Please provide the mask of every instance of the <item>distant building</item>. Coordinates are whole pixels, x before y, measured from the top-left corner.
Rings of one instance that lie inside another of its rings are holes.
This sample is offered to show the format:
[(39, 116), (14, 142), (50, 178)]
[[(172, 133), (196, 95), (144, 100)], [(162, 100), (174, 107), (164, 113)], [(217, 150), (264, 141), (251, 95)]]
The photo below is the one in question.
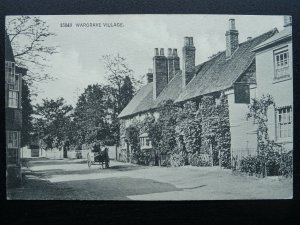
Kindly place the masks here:
[[(255, 127), (252, 121), (246, 120), (246, 113), (249, 111), (248, 106), (251, 98), (255, 97), (256, 79), (256, 61), (255, 54), (252, 49), (271, 38), (279, 32), (276, 28), (253, 38), (248, 38), (245, 42), (239, 43), (238, 36), (239, 34), (235, 26), (235, 19), (229, 19), (229, 27), (225, 34), (226, 38), (226, 50), (222, 51), (211, 57), (208, 61), (195, 65), (195, 48), (192, 37), (184, 37), (182, 70), (180, 67), (180, 60), (177, 54), (177, 49), (168, 49), (167, 57), (164, 54), (164, 49), (155, 49), (153, 60), (153, 70), (148, 73), (148, 84), (144, 86), (139, 90), (131, 101), (123, 110), (119, 116), (122, 125), (126, 128), (135, 120), (143, 120), (147, 115), (152, 114), (157, 118), (160, 117), (156, 109), (161, 102), (170, 99), (178, 103), (183, 103), (187, 101), (195, 101), (198, 105), (202, 97), (207, 95), (213, 96), (217, 105), (221, 95), (226, 95), (229, 106), (229, 114), (231, 141), (231, 152), (234, 154), (242, 149), (245, 150), (252, 149), (256, 152), (256, 138)], [(126, 140), (125, 132), (121, 130), (121, 147), (123, 150), (119, 157), (127, 161), (131, 153), (131, 147)], [(145, 133), (140, 134), (140, 145), (143, 148), (152, 148), (151, 142)]]
[(6, 150), (7, 184), (8, 186), (13, 185), (20, 185), (22, 177), (21, 172), (20, 151), (20, 147), (22, 124), (22, 109), (21, 105), (22, 91), (22, 77), (26, 75), (27, 71), (26, 69), (16, 66), (13, 52), (9, 38), (7, 34), (5, 34), (5, 103), (6, 125)]
[(255, 56), (256, 60), (256, 72), (257, 86), (256, 95), (258, 96), (269, 94), (274, 97), (275, 107), (268, 110), (268, 129), (270, 138), (278, 143), (283, 145), (286, 150), (293, 150), (293, 66), (292, 35), (292, 16), (284, 16), (284, 29), (269, 39), (256, 46), (253, 50), (256, 54)]

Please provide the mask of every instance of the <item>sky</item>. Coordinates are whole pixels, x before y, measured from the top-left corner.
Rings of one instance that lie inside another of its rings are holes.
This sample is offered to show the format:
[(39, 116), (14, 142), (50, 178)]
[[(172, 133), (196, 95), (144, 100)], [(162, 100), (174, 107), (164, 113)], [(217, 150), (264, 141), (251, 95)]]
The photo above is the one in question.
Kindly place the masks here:
[[(165, 48), (165, 55), (167, 52), (167, 48), (177, 48), (180, 59), (180, 65), (182, 68), (182, 49), (185, 36), (193, 37), (196, 50), (196, 65), (208, 60), (208, 57), (226, 48), (225, 39), (225, 33), (228, 28), (230, 18), (234, 18), (236, 27), (239, 33), (239, 43), (246, 41), (247, 37), (255, 37), (276, 27), (279, 31), (283, 29), (283, 16), (261, 16), (227, 15), (178, 15), (72, 15), (56, 16), (58, 15), (39, 16), (42, 20), (46, 21), (49, 26), (50, 31), (56, 33), (56, 36), (52, 37), (46, 43), (59, 46), (59, 53), (48, 58), (50, 67), (46, 70), (51, 73), (55, 80), (39, 84), (39, 89), (38, 96), (33, 99), (33, 104), (40, 103), (42, 98), (50, 98), (55, 99), (63, 96), (67, 103), (75, 106), (78, 97), (88, 85), (98, 83), (106, 84), (104, 65), (101, 59), (102, 55), (111, 54), (119, 54), (127, 59), (128, 66), (134, 71), (134, 76), (139, 78), (146, 74), (149, 68), (152, 68), (152, 59), (154, 55), (154, 48)], [(100, 23), (102, 27), (77, 27), (76, 23)], [(103, 23), (117, 23), (122, 24), (121, 27), (104, 27)], [(72, 23), (72, 27), (62, 27), (61, 23)]]

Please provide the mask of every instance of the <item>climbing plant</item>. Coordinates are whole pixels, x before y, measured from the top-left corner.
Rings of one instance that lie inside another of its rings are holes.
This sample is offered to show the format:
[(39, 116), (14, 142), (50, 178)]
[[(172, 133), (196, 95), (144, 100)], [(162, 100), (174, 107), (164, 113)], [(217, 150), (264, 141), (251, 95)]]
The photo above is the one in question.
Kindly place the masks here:
[(260, 99), (254, 98), (249, 106), (249, 113), (247, 114), (247, 118), (254, 118), (254, 119), (257, 124), (257, 156), (259, 160), (259, 167), (260, 169), (256, 172), (259, 172), (264, 178), (267, 174), (267, 167), (268, 161), (274, 153), (275, 150), (276, 152), (276, 146), (274, 141), (269, 138), (267, 122), (268, 122), (268, 118), (267, 113), (270, 106), (274, 106), (275, 105), (273, 97), (269, 95), (262, 95)]

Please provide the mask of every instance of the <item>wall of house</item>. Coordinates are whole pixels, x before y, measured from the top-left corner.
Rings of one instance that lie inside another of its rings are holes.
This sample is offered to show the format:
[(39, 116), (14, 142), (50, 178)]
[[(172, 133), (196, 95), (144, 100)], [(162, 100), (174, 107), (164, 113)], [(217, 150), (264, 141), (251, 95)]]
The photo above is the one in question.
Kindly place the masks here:
[[(256, 66), (257, 88), (257, 98), (263, 95), (270, 94), (274, 99), (275, 103), (275, 107), (281, 107), (291, 105), (293, 105), (293, 71), (292, 58), (293, 60), (292, 51), (292, 45), (291, 41), (281, 44), (257, 53), (256, 56)], [(275, 74), (274, 59), (274, 51), (287, 47), (289, 54), (289, 71), (290, 77), (283, 79), (278, 80), (274, 79)], [(274, 108), (271, 108), (268, 113), (268, 117), (269, 121), (268, 125), (269, 129), (269, 134), (271, 139), (276, 140), (276, 135), (275, 112)], [(293, 149), (293, 143), (292, 137), (284, 140), (277, 140), (278, 143), (283, 143), (286, 149)]]
[[(250, 154), (254, 155), (256, 154), (257, 140), (256, 133), (256, 129), (253, 118), (247, 119), (246, 115), (249, 111), (248, 104), (242, 103), (237, 104), (235, 102), (234, 89), (229, 90), (224, 93), (228, 96), (229, 112), (230, 129), (231, 135), (231, 156), (234, 157), (238, 156), (239, 157), (245, 156)], [(255, 98), (256, 94), (256, 90), (255, 85), (250, 85), (250, 98)]]

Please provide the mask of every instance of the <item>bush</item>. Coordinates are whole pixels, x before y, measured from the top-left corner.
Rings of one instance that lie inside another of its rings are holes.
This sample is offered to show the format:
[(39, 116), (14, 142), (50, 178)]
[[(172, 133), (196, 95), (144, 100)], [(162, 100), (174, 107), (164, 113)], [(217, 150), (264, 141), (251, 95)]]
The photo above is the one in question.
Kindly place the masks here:
[(282, 159), (280, 165), (279, 173), (283, 176), (287, 177), (291, 177), (293, 174), (293, 160), (292, 151), (291, 151), (287, 153), (283, 153), (282, 155)]
[(262, 169), (261, 159), (257, 156), (246, 156), (248, 157), (243, 157), (240, 163), (240, 168), (241, 172), (244, 172), (250, 174), (248, 175), (260, 174), (263, 168)]
[(176, 152), (175, 150), (175, 152), (171, 154), (170, 159), (170, 163), (172, 167), (175, 167), (184, 166), (186, 161), (186, 158), (183, 152), (179, 151), (181, 152)]
[[(266, 164), (267, 176), (278, 176), (280, 175), (288, 177), (288, 176), (292, 176), (293, 172), (293, 166), (292, 151), (289, 152), (280, 154), (279, 152), (273, 152), (268, 154)], [(258, 174), (256, 175), (262, 174), (264, 170), (263, 161), (262, 157), (260, 156), (246, 156), (248, 157), (243, 157), (240, 164), (240, 168), (241, 172), (243, 172), (247, 173), (250, 175)]]
[(211, 162), (208, 154), (205, 154), (195, 153), (190, 155), (189, 154), (189, 159), (190, 165), (195, 166), (211, 166)]
[(139, 150), (132, 153), (131, 157), (132, 157), (131, 159), (133, 163), (136, 163), (140, 165), (145, 165), (147, 166), (154, 162), (154, 157), (152, 153), (152, 150), (146, 149), (148, 150)]

